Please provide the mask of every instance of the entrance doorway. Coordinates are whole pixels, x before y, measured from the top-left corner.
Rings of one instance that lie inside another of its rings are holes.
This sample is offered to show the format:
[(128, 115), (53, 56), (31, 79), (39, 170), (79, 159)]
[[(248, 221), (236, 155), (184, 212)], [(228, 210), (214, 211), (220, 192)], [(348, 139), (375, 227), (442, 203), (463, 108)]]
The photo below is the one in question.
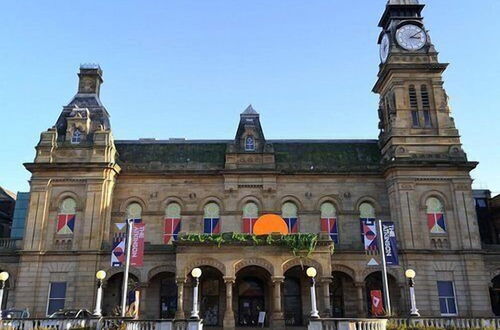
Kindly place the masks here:
[(208, 266), (202, 266), (202, 275), (200, 279), (200, 316), (203, 320), (204, 326), (219, 326), (222, 324), (221, 301), (225, 298), (223, 281), (221, 272), (215, 268)]
[(492, 280), (492, 284), (490, 288), (490, 295), (492, 308), (492, 312), (493, 312), (495, 316), (500, 316), (500, 275), (498, 276), (497, 276)]
[(285, 277), (283, 289), (284, 299), (284, 308), (285, 324), (288, 326), (299, 326), (303, 325), (303, 317), (302, 294), (303, 294), (302, 289), (308, 281), (305, 276), (305, 270), (299, 266), (295, 266), (285, 272)]
[(239, 300), (238, 304), (239, 308), (238, 314), (239, 318), (238, 322), (240, 326), (258, 326), (259, 313), (265, 311), (265, 291), (263, 282), (259, 279), (255, 277), (247, 277), (242, 279), (238, 287)]
[(259, 318), (264, 317), (264, 325), (268, 323), (269, 314), (268, 312), (269, 306), (268, 301), (270, 274), (263, 268), (256, 266), (250, 266), (242, 269), (238, 272), (236, 277), (237, 299), (238, 306), (237, 313), (237, 325), (243, 327), (254, 327), (259, 326)]

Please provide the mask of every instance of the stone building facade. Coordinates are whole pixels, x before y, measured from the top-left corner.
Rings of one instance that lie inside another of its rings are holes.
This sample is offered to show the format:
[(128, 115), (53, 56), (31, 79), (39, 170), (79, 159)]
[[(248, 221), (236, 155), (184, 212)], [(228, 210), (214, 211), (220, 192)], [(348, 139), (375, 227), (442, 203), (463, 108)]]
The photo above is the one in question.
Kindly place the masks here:
[[(34, 315), (43, 316), (56, 307), (93, 309), (97, 269), (107, 270), (104, 309), (109, 315), (119, 302), (122, 267), (110, 267), (111, 244), (118, 224), (131, 217), (138, 218), (146, 225), (144, 266), (131, 268), (131, 276), (141, 291), (141, 317), (189, 317), (192, 280), (189, 274), (194, 267), (201, 267), (201, 313), (207, 324), (227, 329), (254, 324), (258, 311), (266, 311), (266, 325), (274, 328), (304, 324), (310, 311), (309, 284), (302, 266), (314, 266), (318, 269), (317, 289), (320, 312), (326, 316), (362, 317), (371, 314), (370, 292), (381, 287), (380, 266), (367, 264), (374, 256), (365, 250), (361, 237), (360, 218), (374, 218), (395, 221), (401, 265), (389, 268), (389, 282), (393, 313), (407, 316), (409, 302), (404, 270), (415, 268), (417, 300), (421, 314), (427, 316), (492, 316), (488, 285), (499, 268), (497, 255), (482, 250), (472, 193), (470, 172), (478, 164), (468, 160), (462, 148), (458, 131), (451, 116), (442, 76), (447, 65), (438, 61), (438, 54), (425, 29), (421, 14), (424, 5), (415, 0), (390, 0), (380, 22), (381, 65), (374, 91), (380, 95), (380, 134), (377, 140), (266, 140), (259, 115), (250, 105), (241, 115), (235, 138), (230, 140), (114, 140), (108, 112), (99, 99), (102, 76), (101, 68), (92, 65), (80, 67), (78, 92), (58, 118), (55, 126), (42, 133), (34, 162), (24, 165), (32, 173), (29, 208), (23, 246), (15, 263), (0, 262), (0, 267), (12, 273), (10, 303), (18, 307), (28, 307)], [(240, 233), (248, 230), (244, 221), (270, 212), (288, 219), (291, 232), (321, 233), (324, 219), (334, 219), (338, 228), (322, 235), (315, 252), (307, 256), (296, 256), (284, 247), (228, 244), (222, 246), (175, 241), (176, 233)]]

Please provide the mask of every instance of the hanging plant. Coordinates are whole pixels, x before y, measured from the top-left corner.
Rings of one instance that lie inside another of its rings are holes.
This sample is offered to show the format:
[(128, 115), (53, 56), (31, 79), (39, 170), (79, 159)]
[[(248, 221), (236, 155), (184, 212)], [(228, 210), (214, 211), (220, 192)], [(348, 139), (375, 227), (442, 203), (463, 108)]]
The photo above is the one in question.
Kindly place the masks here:
[(196, 244), (215, 244), (219, 247), (224, 244), (252, 244), (258, 246), (281, 246), (289, 248), (296, 257), (301, 252), (305, 252), (308, 257), (316, 248), (318, 240), (318, 235), (310, 233), (303, 233), (288, 235), (261, 235), (259, 236), (250, 234), (238, 233), (224, 233), (222, 234), (183, 234), (179, 235), (178, 240), (180, 242), (186, 242)]

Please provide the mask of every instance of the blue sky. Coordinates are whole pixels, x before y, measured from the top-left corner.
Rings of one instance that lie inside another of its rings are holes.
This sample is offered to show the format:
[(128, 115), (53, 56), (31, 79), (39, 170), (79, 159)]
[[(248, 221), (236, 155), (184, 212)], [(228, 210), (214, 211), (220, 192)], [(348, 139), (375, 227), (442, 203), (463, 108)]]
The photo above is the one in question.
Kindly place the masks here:
[[(115, 139), (187, 137), (192, 138), (234, 138), (240, 113), (250, 102), (260, 114), (266, 138), (377, 138), (377, 97), (371, 91), (378, 69), (377, 24), (385, 5), (386, 0), (209, 0), (143, 1), (111, 0), (103, 1), (91, 0), (13, 1), (2, 2), (0, 38), (0, 120), (0, 185), (14, 191), (28, 191), (29, 174), (21, 164), (33, 160), (40, 133), (54, 124), (62, 108), (75, 93), (79, 63), (99, 63), (105, 72), (100, 98), (109, 110)], [(445, 75), (445, 86), (450, 96), (453, 114), (469, 159), (481, 162), (472, 174), (477, 188), (488, 188), (500, 194), (500, 132), (500, 44), (496, 34), (500, 29), (500, 1), (426, 0), (425, 23), (440, 54), (440, 61), (452, 63)]]

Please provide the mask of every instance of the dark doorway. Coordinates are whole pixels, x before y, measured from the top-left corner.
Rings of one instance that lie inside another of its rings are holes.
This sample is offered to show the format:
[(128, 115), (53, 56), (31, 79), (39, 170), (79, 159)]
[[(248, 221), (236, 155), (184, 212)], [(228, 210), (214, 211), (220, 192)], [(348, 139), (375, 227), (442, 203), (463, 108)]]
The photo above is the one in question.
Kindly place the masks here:
[(303, 325), (303, 320), (302, 291), (305, 284), (310, 282), (305, 275), (305, 268), (296, 265), (285, 272), (285, 278), (283, 288), (283, 296), (284, 308), (285, 324), (288, 326), (299, 326)]
[(492, 285), (490, 288), (490, 294), (492, 310), (495, 316), (500, 316), (500, 275), (495, 277), (492, 281)]
[[(383, 304), (383, 309), (385, 314), (387, 306), (383, 292), (382, 275), (380, 271), (372, 273), (366, 277), (365, 281), (366, 287), (366, 298), (368, 310), (368, 314), (371, 316), (377, 316), (372, 314), (372, 291), (380, 291)], [(400, 298), (400, 293), (398, 289), (397, 281), (395, 279), (392, 275), (388, 274), (388, 280), (389, 292), (391, 303), (391, 309), (393, 314), (397, 315), (400, 308), (404, 308), (404, 306), (399, 306)]]
[(286, 277), (284, 283), (284, 296), (285, 318), (285, 324), (288, 326), (297, 326), (302, 325), (302, 310), (301, 289), (300, 280), (296, 278), (292, 278)]
[[(103, 299), (103, 316), (117, 316), (121, 315), (121, 301), (122, 293), (123, 273), (119, 273), (112, 275), (109, 279), (105, 281)], [(129, 274), (128, 289), (129, 291), (136, 287), (138, 280), (133, 274)]]
[(241, 326), (258, 326), (259, 313), (265, 311), (265, 287), (263, 281), (255, 277), (244, 277), (240, 282), (238, 288), (238, 295), (239, 299), (238, 306), (238, 324)]
[(218, 326), (222, 324), (220, 309), (220, 301), (222, 296), (223, 296), (221, 291), (224, 288), (220, 271), (212, 267), (201, 267), (202, 271), (202, 275), (200, 279), (200, 316), (203, 320), (204, 326)]

